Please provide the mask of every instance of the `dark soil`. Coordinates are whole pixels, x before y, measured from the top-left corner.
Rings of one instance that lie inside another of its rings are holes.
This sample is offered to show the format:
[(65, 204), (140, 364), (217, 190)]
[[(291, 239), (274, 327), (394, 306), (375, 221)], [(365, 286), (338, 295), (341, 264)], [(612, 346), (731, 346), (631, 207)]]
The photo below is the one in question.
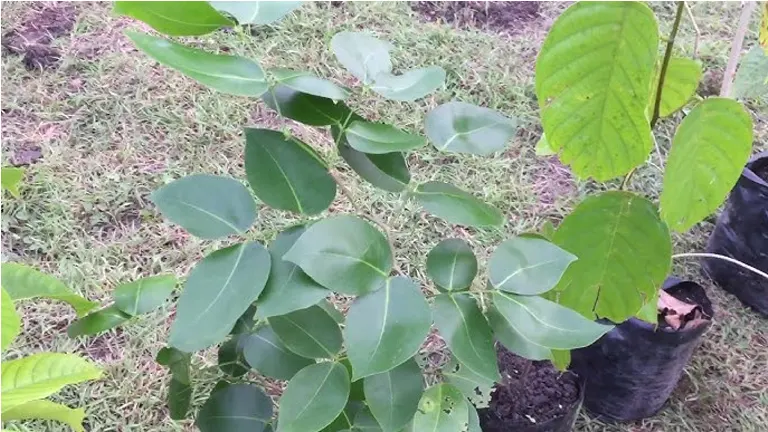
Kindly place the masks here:
[(537, 424), (565, 415), (580, 396), (577, 378), (572, 373), (562, 373), (556, 370), (549, 361), (531, 361), (514, 354), (498, 344), (497, 350), (502, 381), (493, 388), (489, 407), (481, 417), (482, 430), (486, 432), (518, 430), (514, 426), (520, 427)]
[(62, 59), (59, 51), (49, 45), (53, 40), (70, 32), (74, 26), (76, 14), (74, 6), (63, 1), (43, 6), (33, 5), (25, 19), (17, 27), (2, 36), (2, 46), (9, 53), (23, 56), (23, 62), (27, 69), (46, 69), (55, 66)]
[(429, 21), (450, 23), (462, 28), (471, 27), (487, 30), (510, 33), (519, 33), (524, 29), (526, 24), (540, 18), (539, 9), (539, 2), (533, 1), (529, 2), (509, 1), (492, 2), (484, 1), (459, 1), (455, 2), (439, 1), (420, 1), (411, 3), (412, 9), (421, 14)]

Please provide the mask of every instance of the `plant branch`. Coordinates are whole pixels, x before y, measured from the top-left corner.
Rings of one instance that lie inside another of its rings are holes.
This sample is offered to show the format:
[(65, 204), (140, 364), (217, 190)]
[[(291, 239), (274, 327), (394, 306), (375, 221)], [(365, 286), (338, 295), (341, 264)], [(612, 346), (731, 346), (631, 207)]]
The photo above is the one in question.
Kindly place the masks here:
[(710, 253), (683, 253), (672, 255), (672, 259), (679, 258), (685, 258), (689, 257), (700, 258), (711, 258), (723, 260), (737, 265), (743, 268), (759, 275), (767, 280), (768, 280), (768, 274), (760, 270), (742, 262), (730, 257), (722, 255)]
[(745, 36), (751, 15), (755, 9), (757, 2), (753, 1), (748, 1), (743, 6), (736, 31), (733, 38), (730, 52), (720, 91), (720, 97), (730, 97), (732, 87)]
[(683, 1), (677, 1), (677, 10), (675, 18), (667, 44), (661, 68), (655, 97), (654, 109), (650, 124), (652, 130), (658, 120), (660, 112), (660, 106), (662, 95), (663, 87), (675, 40), (681, 20), (685, 4)]

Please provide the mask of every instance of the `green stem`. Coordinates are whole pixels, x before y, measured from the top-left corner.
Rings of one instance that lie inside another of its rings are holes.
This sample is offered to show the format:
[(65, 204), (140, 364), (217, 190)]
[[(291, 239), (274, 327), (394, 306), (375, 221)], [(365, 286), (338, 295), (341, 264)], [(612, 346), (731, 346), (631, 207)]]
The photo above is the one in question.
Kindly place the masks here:
[(759, 275), (767, 280), (768, 280), (768, 274), (760, 270), (733, 258), (722, 255), (710, 253), (683, 253), (679, 254), (672, 255), (672, 259), (679, 258), (685, 258), (689, 257), (700, 258), (711, 258), (723, 260), (737, 265), (743, 268)]

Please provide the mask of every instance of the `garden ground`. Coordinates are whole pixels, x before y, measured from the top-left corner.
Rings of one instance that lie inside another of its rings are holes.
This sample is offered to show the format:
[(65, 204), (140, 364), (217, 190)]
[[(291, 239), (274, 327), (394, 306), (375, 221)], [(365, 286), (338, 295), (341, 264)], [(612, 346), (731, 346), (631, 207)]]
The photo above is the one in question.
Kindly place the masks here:
[[(408, 160), (416, 181), (442, 179), (477, 193), (506, 213), (507, 223), (500, 231), (479, 231), (451, 226), (419, 211), (418, 205), (370, 187), (340, 165), (327, 134), (290, 122), (281, 121), (257, 100), (217, 94), (138, 53), (122, 31), (142, 25), (112, 16), (109, 4), (2, 3), (2, 162), (29, 165), (20, 200), (4, 196), (2, 210), (2, 259), (24, 262), (56, 275), (87, 297), (107, 302), (116, 283), (166, 271), (184, 276), (192, 263), (223, 243), (200, 241), (162, 220), (147, 198), (152, 189), (183, 175), (201, 172), (242, 177), (243, 125), (289, 128), (338, 165), (340, 175), (367, 211), (383, 216), (393, 231), (400, 269), (423, 282), (426, 252), (441, 238), (450, 234), (470, 241), (483, 263), (491, 247), (503, 238), (539, 227), (546, 219), (557, 223), (581, 196), (604, 186), (575, 180), (555, 159), (536, 158), (533, 148), (540, 135), (533, 85), (534, 60), (550, 24), (567, 5), (553, 3), (458, 6), (402, 3), (308, 4), (274, 27), (256, 29), (254, 36), (221, 31), (195, 40), (198, 46), (258, 58), (265, 67), (279, 66), (306, 69), (350, 86), (354, 83), (329, 52), (330, 37), (341, 30), (366, 30), (393, 42), (396, 69), (438, 64), (447, 70), (446, 88), (416, 103), (395, 103), (369, 95), (349, 102), (363, 114), (421, 132), (425, 112), (453, 98), (493, 108), (521, 120), (520, 132), (506, 151), (491, 158), (446, 155), (426, 148)], [(86, 406), (88, 431), (193, 431), (192, 421), (177, 423), (169, 420), (164, 404), (167, 373), (152, 360), (166, 339), (173, 308), (169, 307), (98, 337), (71, 341), (64, 332), (75, 315), (63, 305), (38, 301), (23, 304), (24, 333), (5, 356), (10, 357), (45, 350), (81, 353), (105, 367), (105, 379), (67, 389), (55, 399), (71, 406)], [(768, 422), (768, 325), (731, 296), (706, 283), (718, 313), (668, 405), (657, 416), (638, 423), (608, 426), (581, 414), (577, 431), (764, 431)], [(708, 71), (700, 90), (706, 96), (717, 92), (739, 10), (739, 3), (694, 3), (691, 7), (701, 33), (697, 55)], [(263, 207), (249, 237), (269, 242), (278, 230), (300, 219)], [(195, 403), (199, 405), (216, 379), (214, 351), (195, 357)], [(632, 178), (631, 189), (656, 197), (661, 186), (657, 154)], [(703, 250), (712, 227), (711, 220), (674, 239), (676, 252)], [(755, 121), (756, 151), (768, 143), (768, 103), (748, 105)], [(678, 36), (677, 53), (692, 55), (695, 32), (687, 15)], [(663, 34), (668, 32), (675, 6), (671, 2), (654, 4)], [(656, 139), (664, 155), (677, 118), (664, 121)], [(697, 264), (676, 262), (675, 274), (700, 279)], [(10, 430), (64, 430), (58, 425), (27, 424)], [(349, 202), (339, 195), (329, 212), (351, 211)], [(440, 349), (440, 342), (433, 339), (424, 352)], [(750, 32), (747, 47), (753, 44), (757, 33)]]

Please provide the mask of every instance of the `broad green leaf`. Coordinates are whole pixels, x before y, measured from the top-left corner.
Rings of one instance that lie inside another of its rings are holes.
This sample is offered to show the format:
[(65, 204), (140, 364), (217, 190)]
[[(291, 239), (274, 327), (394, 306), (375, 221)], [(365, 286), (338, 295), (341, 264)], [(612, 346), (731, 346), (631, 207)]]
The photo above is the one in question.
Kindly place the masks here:
[(551, 221), (547, 220), (542, 224), (542, 225), (540, 229), (540, 233), (542, 237), (550, 241), (551, 241), (554, 235), (556, 229), (555, 228)]
[(280, 116), (295, 120), (309, 126), (319, 126), (342, 125), (352, 112), (343, 102), (336, 102), (332, 99), (302, 92), (283, 84), (277, 84), (261, 97), (264, 103), (277, 112)]
[(455, 387), (449, 384), (442, 383), (433, 386), (426, 390), (419, 403), (418, 409), (409, 428), (407, 428), (407, 432), (441, 431), (463, 431), (467, 426), (469, 405), (460, 391)]
[(492, 254), (489, 263), (489, 279), (494, 288), (522, 295), (537, 295), (550, 290), (555, 287), (568, 267), (577, 257), (571, 254), (546, 240), (529, 237), (519, 236), (502, 242)]
[(355, 418), (358, 413), (365, 408), (364, 403), (357, 400), (352, 399), (350, 394), (350, 399), (342, 411), (333, 422), (321, 430), (321, 432), (337, 432), (352, 431), (353, 429)]
[(289, 380), (300, 370), (314, 362), (307, 358), (300, 356), (287, 349), (270, 326), (264, 326), (247, 336), (243, 343), (243, 351), (246, 362), (253, 368), (263, 375), (276, 379)]
[(0, 347), (0, 351), (4, 351), (13, 341), (20, 332), (21, 330), (21, 321), (15, 309), (13, 301), (5, 289), (2, 289), (2, 294), (1, 303), (2, 313), (0, 314), (1, 326), (1, 330), (2, 342)]
[(278, 415), (277, 432), (298, 432), (319, 431), (334, 421), (347, 404), (350, 388), (350, 380), (346, 368), (339, 363), (321, 362), (306, 367), (297, 373), (290, 381), (285, 389), (279, 402), (280, 409)]
[(201, 432), (236, 432), (240, 431), (257, 432), (262, 432), (271, 420), (273, 408), (271, 399), (260, 389), (254, 385), (248, 384), (232, 384), (211, 394), (198, 413), (195, 423)]
[(191, 359), (191, 354), (180, 351), (172, 347), (165, 347), (160, 350), (156, 356), (156, 362), (161, 365), (169, 368), (174, 378), (184, 383), (190, 384), (189, 370)]
[(640, 2), (577, 2), (562, 13), (552, 26), (537, 58), (535, 76), (536, 93), (541, 111), (541, 122), (551, 149), (581, 178), (592, 177), (602, 182), (625, 174), (645, 161), (653, 146), (651, 130), (646, 113), (658, 52), (659, 39), (657, 22), (651, 8)]
[(499, 291), (492, 292), (493, 306), (506, 322), (511, 327), (528, 342), (548, 348), (564, 350), (584, 347), (592, 344), (614, 326), (601, 324), (586, 318), (574, 311), (556, 303), (537, 296), (520, 296)]
[(490, 307), (486, 314), (495, 336), (500, 343), (510, 351), (522, 357), (532, 360), (550, 360), (553, 356), (553, 350), (547, 347), (533, 343), (517, 330), (499, 311), (496, 307)]
[(234, 335), (244, 333), (249, 333), (254, 327), (256, 323), (256, 317), (257, 307), (255, 303), (252, 303), (246, 310), (238, 319), (230, 332), (230, 335)]
[[(364, 401), (366, 397), (364, 393), (364, 380), (358, 380), (351, 383), (349, 401)], [(344, 365), (347, 370), (349, 375), (352, 376), (353, 373), (352, 366), (348, 358), (342, 358), (339, 362)]]
[(246, 139), (245, 160), (245, 168), (249, 184), (258, 198), (271, 207), (303, 214), (312, 215), (321, 212), (327, 208), (336, 196), (336, 183), (328, 171), (326, 164), (308, 145), (293, 137), (286, 137), (283, 133), (271, 130), (247, 128), (245, 132)]
[(444, 289), (450, 291), (467, 289), (471, 286), (472, 282), (477, 274), (478, 268), (477, 260), (470, 246), (464, 240), (453, 238), (443, 240), (433, 248), (428, 254), (426, 262), (426, 269), (429, 276), (435, 284)]
[(22, 264), (6, 262), (2, 264), (1, 276), (2, 286), (13, 300), (19, 300), (37, 298), (41, 297), (64, 301), (73, 307), (78, 316), (83, 316), (99, 304), (99, 303), (90, 301), (76, 294), (60, 281), (54, 277)]
[(435, 324), (446, 343), (455, 357), (466, 367), (474, 373), (492, 381), (501, 381), (499, 372), (491, 329), (473, 297), (468, 293), (444, 293), (435, 297), (433, 307), (434, 311), (433, 315)]
[(213, 1), (209, 3), (219, 11), (227, 13), (236, 19), (239, 25), (268, 25), (283, 18), (294, 10), (302, 5), (303, 1)]
[(3, 414), (7, 411), (33, 400), (44, 398), (59, 391), (63, 386), (100, 378), (102, 374), (101, 369), (76, 355), (55, 353), (40, 353), (9, 361), (4, 361), (1, 365), (2, 370), (0, 383)]
[(566, 371), (571, 361), (571, 354), (570, 350), (552, 350), (552, 356), (551, 360), (554, 366), (560, 371)]
[(474, 373), (467, 367), (459, 362), (454, 356), (442, 369), (441, 373), (446, 383), (450, 384), (460, 390), (463, 395), (477, 408), (484, 408), (488, 407), (492, 388), (495, 382)]
[(674, 136), (665, 171), (660, 204), (662, 218), (670, 228), (679, 232), (684, 232), (711, 214), (722, 204), (739, 178), (750, 155), (753, 137), (751, 117), (741, 104), (731, 99), (721, 98), (710, 98), (696, 106), (680, 124)]
[(477, 227), (501, 226), (504, 222), (504, 216), (499, 210), (492, 206), (483, 202), (472, 195), (450, 184), (435, 181), (431, 181), (419, 185), (416, 189), (414, 195), (417, 201), (430, 213), (445, 220), (449, 223)]
[(479, 417), (477, 411), (474, 406), (469, 405), (468, 408), (468, 413), (467, 432), (482, 432), (480, 425)]
[(331, 47), (338, 61), (353, 75), (366, 85), (371, 84), (380, 74), (392, 72), (392, 65), (389, 52), (393, 47), (390, 43), (376, 38), (365, 33), (344, 31), (334, 35), (331, 41)]
[(172, 222), (181, 226), (192, 235), (204, 239), (216, 239), (235, 234), (241, 234), (248, 230), (256, 219), (256, 204), (248, 190), (243, 184), (233, 178), (203, 174), (196, 174), (181, 178), (163, 186), (151, 194), (151, 199), (163, 215)]
[(254, 242), (247, 242), (214, 251), (196, 264), (188, 276), (178, 302), (175, 319), (171, 327), (169, 341), (170, 345), (184, 352), (193, 352), (206, 348), (223, 340), (233, 327), (236, 321), (259, 295), (266, 283), (270, 269), (270, 255), (261, 244)]
[(121, 311), (133, 316), (149, 312), (161, 306), (171, 294), (177, 283), (177, 278), (173, 275), (160, 275), (156, 276), (142, 278), (133, 282), (119, 285), (114, 292), (115, 304)]
[(672, 246), (668, 228), (659, 218), (657, 208), (645, 198), (626, 192), (611, 191), (586, 198), (560, 224), (552, 239), (555, 244), (579, 258), (568, 267), (556, 289), (560, 292), (558, 302), (590, 318), (597, 316), (619, 323), (634, 315), (649, 299), (653, 298), (670, 271)]
[(321, 306), (311, 306), (311, 307), (295, 311), (288, 314), (270, 317), (269, 322), (274, 331), (286, 347), (295, 353), (307, 358), (333, 358), (342, 348), (342, 334), (338, 324)]
[(436, 149), (450, 152), (472, 154), (486, 156), (504, 149), (517, 131), (517, 121), (506, 117), (493, 110), (463, 102), (454, 101), (440, 105), (428, 113), (425, 120), (425, 128), (428, 138)]
[(302, 71), (298, 71), (282, 68), (268, 70), (274, 77), (278, 83), (293, 90), (306, 94), (334, 100), (341, 100), (345, 99), (350, 95), (348, 90), (328, 80), (316, 76), (308, 72)]
[(332, 302), (326, 299), (317, 303), (317, 306), (321, 307), (324, 310), (332, 317), (337, 324), (343, 324), (345, 319), (344, 315), (336, 308)]
[(386, 124), (363, 121), (353, 121), (345, 131), (345, 136), (350, 146), (355, 149), (361, 152), (373, 154), (381, 154), (412, 150), (423, 146), (426, 142), (423, 137), (405, 132), (392, 126)]
[(258, 97), (268, 90), (268, 85), (263, 70), (257, 62), (240, 56), (214, 54), (147, 34), (128, 31), (127, 35), (140, 50), (162, 64), (172, 68), (197, 81), (215, 90), (232, 95)]
[(73, 409), (63, 405), (46, 400), (33, 400), (6, 411), (2, 413), (2, 422), (18, 420), (30, 420), (34, 419), (51, 420), (67, 424), (76, 432), (86, 432), (82, 424), (85, 418), (85, 410), (82, 408)]
[(321, 285), (336, 292), (353, 295), (361, 295), (372, 291), (383, 285), (389, 275), (392, 265), (392, 252), (385, 236), (371, 224), (358, 217), (350, 215), (340, 215), (324, 219), (310, 226), (283, 258), (298, 265), (304, 272)]
[(2, 189), (8, 190), (11, 195), (15, 197), (19, 197), (18, 185), (24, 175), (24, 170), (20, 168), (6, 167), (2, 167), (0, 170), (0, 184), (2, 187)]
[(131, 319), (132, 315), (127, 314), (120, 310), (115, 304), (92, 312), (87, 315), (76, 320), (69, 325), (67, 329), (67, 333), (69, 337), (74, 338), (82, 336), (93, 336), (119, 326), (125, 323)]
[(340, 142), (338, 148), (339, 153), (346, 163), (362, 178), (377, 188), (390, 192), (401, 192), (406, 189), (410, 181), (410, 175), (406, 161), (402, 153), (368, 154), (357, 151), (344, 142)]
[(756, 45), (745, 55), (741, 61), (737, 72), (735, 76), (732, 91), (732, 97), (739, 99), (757, 99), (768, 96), (768, 53)]
[(344, 333), (348, 356), (353, 368), (353, 381), (372, 375), (388, 371), (403, 363), (416, 353), (429, 332), (432, 322), (430, 309), (422, 293), (412, 280), (402, 276), (388, 279), (381, 289), (357, 298), (348, 311)]
[(385, 432), (397, 432), (409, 422), (415, 413), (424, 389), (421, 370), (415, 360), (410, 359), (393, 369), (382, 373), (369, 376), (364, 379), (365, 400), (377, 422)]
[(376, 420), (368, 406), (363, 406), (356, 414), (354, 418), (353, 429), (352, 427), (351, 432), (382, 432), (383, 430)]
[[(689, 58), (672, 57), (669, 62), (663, 86), (660, 104), (659, 116), (664, 117), (668, 117), (684, 107), (695, 94), (702, 74), (701, 63)], [(650, 94), (651, 98), (649, 104), (649, 114), (654, 109), (656, 93), (656, 89), (659, 71), (657, 70), (652, 90)]]
[(217, 357), (219, 369), (224, 373), (233, 377), (239, 377), (248, 372), (249, 368), (244, 357), (244, 350), (245, 342), (247, 338), (247, 334), (239, 334), (233, 336), (229, 339), (221, 344), (218, 349)]
[(424, 97), (440, 87), (444, 84), (446, 73), (444, 69), (438, 66), (430, 66), (428, 67), (409, 70), (400, 75), (396, 75), (386, 72), (380, 74), (374, 77), (374, 82), (369, 87), (375, 92), (388, 99), (399, 101), (413, 101)]
[(535, 152), (536, 156), (549, 156), (557, 154), (550, 146), (546, 138), (545, 134), (542, 134), (535, 147)]
[(186, 418), (192, 398), (192, 389), (191, 385), (179, 380), (174, 376), (170, 379), (168, 391), (167, 401), (169, 412), (169, 417), (173, 420), (182, 420)]
[(308, 276), (296, 265), (282, 258), (290, 249), (296, 241), (306, 230), (304, 226), (294, 226), (280, 233), (272, 243), (269, 248), (272, 264), (269, 278), (266, 287), (256, 303), (257, 307), (256, 318), (263, 319), (278, 315), (283, 315), (300, 309), (304, 309), (316, 304), (331, 293)]
[(161, 33), (171, 36), (196, 36), (210, 33), (224, 26), (230, 26), (234, 24), (214, 9), (208, 2), (200, 1), (177, 2), (173, 1), (116, 1), (114, 8), (115, 14), (128, 16), (142, 21)]

